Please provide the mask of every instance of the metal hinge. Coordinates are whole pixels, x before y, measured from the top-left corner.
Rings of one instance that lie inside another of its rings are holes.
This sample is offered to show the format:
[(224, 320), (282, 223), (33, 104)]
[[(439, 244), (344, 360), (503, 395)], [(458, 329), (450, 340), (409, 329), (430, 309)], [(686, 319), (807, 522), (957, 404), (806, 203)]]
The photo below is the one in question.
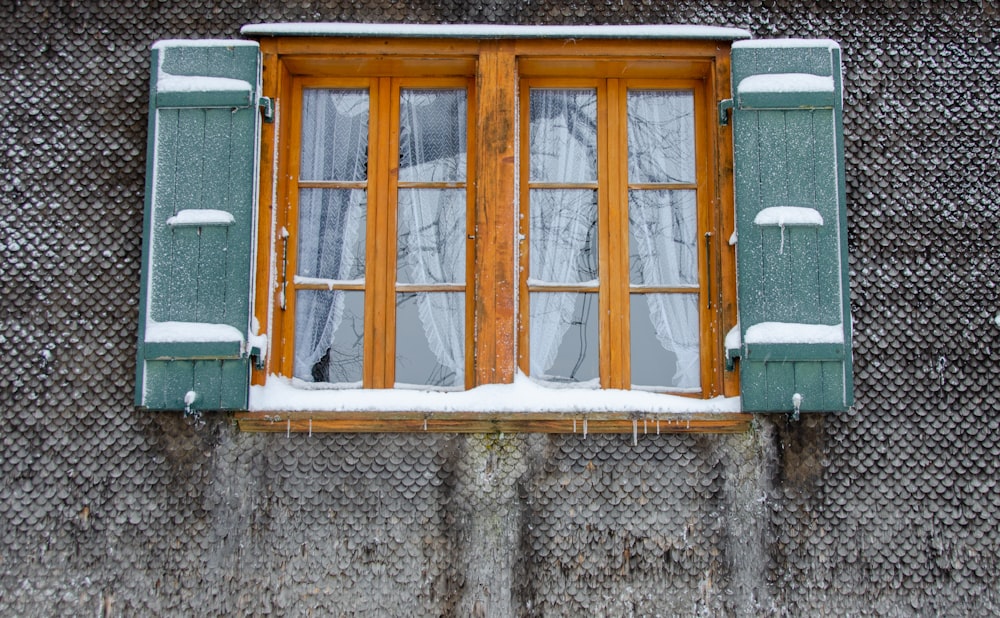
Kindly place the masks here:
[(258, 106), (261, 110), (264, 121), (270, 123), (274, 121), (274, 103), (272, 98), (264, 96), (258, 97)]
[(729, 123), (729, 110), (734, 109), (734, 101), (731, 97), (718, 102), (718, 118), (720, 126), (727, 126)]

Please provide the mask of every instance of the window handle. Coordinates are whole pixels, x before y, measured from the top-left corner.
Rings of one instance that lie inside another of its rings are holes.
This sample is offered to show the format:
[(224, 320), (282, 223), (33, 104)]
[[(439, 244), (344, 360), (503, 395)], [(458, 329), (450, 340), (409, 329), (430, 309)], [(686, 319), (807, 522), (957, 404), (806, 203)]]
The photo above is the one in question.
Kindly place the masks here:
[(705, 244), (706, 269), (707, 275), (706, 279), (707, 285), (707, 309), (712, 309), (712, 285), (711, 262), (711, 242), (712, 232), (707, 232), (704, 234)]

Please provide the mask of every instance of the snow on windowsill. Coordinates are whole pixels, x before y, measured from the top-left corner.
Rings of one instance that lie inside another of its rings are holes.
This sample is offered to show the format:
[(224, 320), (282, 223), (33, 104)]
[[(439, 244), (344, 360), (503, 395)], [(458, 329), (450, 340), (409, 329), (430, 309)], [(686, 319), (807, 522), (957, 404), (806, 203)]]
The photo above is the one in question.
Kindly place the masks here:
[(746, 332), (745, 339), (746, 344), (844, 344), (843, 324), (829, 325), (776, 322), (764, 322), (749, 327)]
[(243, 340), (242, 334), (237, 328), (224, 324), (170, 321), (164, 322), (157, 322), (150, 320), (147, 324), (145, 335), (145, 343), (199, 342), (238, 342), (242, 344)]
[(452, 392), (410, 390), (299, 388), (292, 379), (270, 375), (265, 386), (252, 386), (250, 390), (250, 411), (373, 412), (459, 412), (512, 413), (529, 412), (685, 414), (698, 413), (735, 413), (740, 411), (739, 397), (696, 399), (672, 395), (640, 391), (551, 388), (541, 385), (518, 372), (513, 384), (484, 385), (466, 391)]
[(741, 80), (737, 88), (738, 94), (757, 93), (834, 92), (834, 82), (832, 76), (824, 76), (802, 73), (781, 73), (775, 74), (752, 75)]

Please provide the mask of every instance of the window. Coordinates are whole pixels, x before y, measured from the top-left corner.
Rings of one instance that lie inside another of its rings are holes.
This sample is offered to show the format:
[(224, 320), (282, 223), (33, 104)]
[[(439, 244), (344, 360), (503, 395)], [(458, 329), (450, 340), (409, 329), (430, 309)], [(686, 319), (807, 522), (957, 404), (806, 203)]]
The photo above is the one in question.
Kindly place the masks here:
[[(721, 318), (710, 296), (710, 260), (718, 234), (709, 178), (715, 174), (708, 163), (707, 110), (702, 82), (693, 80), (524, 78), (521, 84), (521, 287), (519, 320), (521, 369), (537, 379), (560, 384), (595, 383), (605, 387), (700, 393), (703, 379), (702, 348), (714, 346), (712, 325)], [(606, 66), (597, 62), (594, 73)]]
[[(523, 415), (502, 405), (439, 418), (433, 408), (352, 417), (343, 401), (386, 401), (385, 392), (467, 391), (483, 385), (516, 383), (518, 371), (587, 413), (589, 388), (641, 391), (690, 415), (720, 409), (717, 397), (741, 397), (744, 411), (827, 410), (850, 406), (850, 335), (844, 259), (844, 210), (839, 89), (839, 47), (828, 41), (736, 43), (742, 31), (692, 27), (616, 28), (426, 27), (397, 34), (393, 27), (332, 25), (245, 27), (257, 43), (229, 41), (163, 42), (155, 46), (136, 404), (156, 409), (259, 409), (238, 417), (246, 427), (280, 418), (291, 428), (381, 429), (518, 430), (577, 431), (577, 418), (561, 409)], [(590, 414), (591, 431), (635, 431), (646, 404)], [(270, 414), (291, 409), (282, 394), (319, 393), (301, 414)], [(713, 414), (698, 426), (740, 427), (748, 417)], [(247, 401), (251, 381), (272, 395)], [(325, 403), (337, 401), (340, 416), (322, 416)]]
[(468, 79), (381, 77), (362, 79), (297, 79), (293, 82), (292, 107), (296, 112), (287, 164), (289, 188), (282, 233), (282, 320), (285, 333), (294, 333), (291, 347), (282, 358), (286, 374), (308, 383), (367, 388), (406, 387), (465, 389), (470, 357), (468, 349), (468, 257), (471, 168), (468, 154), (473, 90)]

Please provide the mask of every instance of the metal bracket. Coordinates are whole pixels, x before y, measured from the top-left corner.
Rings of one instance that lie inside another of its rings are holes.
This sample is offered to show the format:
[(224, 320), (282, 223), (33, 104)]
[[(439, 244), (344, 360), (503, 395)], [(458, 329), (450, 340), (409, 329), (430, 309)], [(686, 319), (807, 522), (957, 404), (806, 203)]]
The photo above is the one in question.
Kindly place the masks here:
[(258, 370), (262, 370), (265, 369), (265, 355), (264, 350), (257, 346), (251, 346), (248, 355), (253, 364), (253, 367)]
[(729, 122), (729, 110), (734, 109), (734, 101), (731, 97), (718, 102), (718, 118), (720, 126), (728, 126)]
[(258, 98), (258, 106), (261, 110), (264, 122), (272, 123), (274, 120), (274, 102), (270, 97), (262, 96)]

